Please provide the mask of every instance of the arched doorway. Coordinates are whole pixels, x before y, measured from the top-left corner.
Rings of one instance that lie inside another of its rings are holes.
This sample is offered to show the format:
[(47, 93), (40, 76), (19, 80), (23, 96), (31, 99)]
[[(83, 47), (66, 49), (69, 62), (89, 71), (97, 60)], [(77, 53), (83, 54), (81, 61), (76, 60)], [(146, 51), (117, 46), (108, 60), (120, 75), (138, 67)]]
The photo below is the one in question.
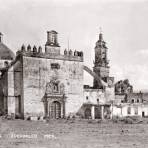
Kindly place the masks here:
[(142, 115), (142, 117), (145, 117), (145, 112), (143, 110)]
[(85, 118), (88, 119), (91, 117), (91, 109), (90, 108), (86, 108), (85, 113)]
[(53, 103), (52, 101), (51, 108), (51, 118), (56, 119), (61, 118), (61, 105), (58, 101), (54, 101)]
[(95, 109), (95, 119), (101, 119), (101, 106), (96, 106)]

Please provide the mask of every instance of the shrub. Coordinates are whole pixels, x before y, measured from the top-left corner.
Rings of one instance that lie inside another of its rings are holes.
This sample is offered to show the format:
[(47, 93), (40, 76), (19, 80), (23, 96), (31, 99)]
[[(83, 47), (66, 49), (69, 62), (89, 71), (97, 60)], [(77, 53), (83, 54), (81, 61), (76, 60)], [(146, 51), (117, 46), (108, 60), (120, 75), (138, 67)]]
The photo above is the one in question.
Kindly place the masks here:
[(119, 116), (113, 116), (112, 120), (113, 122), (114, 123), (118, 123), (120, 119)]
[(126, 117), (132, 119), (134, 123), (143, 123), (143, 118), (142, 118), (139, 116), (130, 116)]
[(126, 117), (123, 121), (125, 122), (123, 123), (129, 124), (133, 124), (134, 122), (132, 118), (128, 117)]

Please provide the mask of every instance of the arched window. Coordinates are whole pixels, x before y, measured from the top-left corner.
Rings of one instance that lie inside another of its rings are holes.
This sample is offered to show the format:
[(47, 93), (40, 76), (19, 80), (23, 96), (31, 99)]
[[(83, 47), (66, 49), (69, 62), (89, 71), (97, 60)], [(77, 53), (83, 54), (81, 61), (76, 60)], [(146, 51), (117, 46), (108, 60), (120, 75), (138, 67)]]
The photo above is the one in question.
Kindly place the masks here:
[(86, 96), (86, 100), (88, 100), (88, 98), (90, 97)]
[(97, 99), (97, 103), (99, 103), (99, 99)]
[(58, 83), (54, 83), (53, 86), (53, 91), (55, 92), (59, 92), (59, 87)]
[(55, 35), (51, 35), (51, 42), (54, 43), (55, 43)]
[(132, 103), (134, 103), (134, 99), (132, 99)]

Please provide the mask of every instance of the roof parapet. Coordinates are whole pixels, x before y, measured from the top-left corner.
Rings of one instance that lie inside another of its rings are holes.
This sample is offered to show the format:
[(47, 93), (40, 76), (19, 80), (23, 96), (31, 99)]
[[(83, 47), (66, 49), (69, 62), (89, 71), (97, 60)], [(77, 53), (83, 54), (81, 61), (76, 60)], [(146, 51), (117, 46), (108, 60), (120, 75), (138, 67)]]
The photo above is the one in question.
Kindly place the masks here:
[(73, 61), (71, 60), (77, 61), (81, 61), (82, 63), (83, 59), (83, 52), (81, 51), (74, 50), (74, 51), (66, 49), (65, 49), (63, 54), (57, 55), (55, 55), (51, 53), (47, 53), (42, 51), (42, 47), (40, 45), (39, 47), (35, 46), (35, 45), (31, 47), (31, 46), (29, 43), (26, 47), (24, 44), (20, 47), (22, 48), (16, 52), (17, 57), (19, 55), (34, 57), (43, 58), (47, 58), (51, 59), (49, 58), (55, 59), (53, 58), (57, 59), (68, 60)]

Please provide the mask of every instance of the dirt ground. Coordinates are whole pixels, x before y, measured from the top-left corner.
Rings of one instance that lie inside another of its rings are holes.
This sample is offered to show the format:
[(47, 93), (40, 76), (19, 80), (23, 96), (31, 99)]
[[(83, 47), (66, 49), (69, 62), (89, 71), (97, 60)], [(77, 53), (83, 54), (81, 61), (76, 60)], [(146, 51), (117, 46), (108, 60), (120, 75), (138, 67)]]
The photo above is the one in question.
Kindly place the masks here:
[(92, 121), (84, 120), (52, 120), (47, 123), (42, 121), (31, 121), (15, 120), (11, 121), (7, 120), (0, 120), (0, 148), (148, 148), (148, 123), (142, 124), (132, 124), (112, 123), (111, 121), (103, 122)]

